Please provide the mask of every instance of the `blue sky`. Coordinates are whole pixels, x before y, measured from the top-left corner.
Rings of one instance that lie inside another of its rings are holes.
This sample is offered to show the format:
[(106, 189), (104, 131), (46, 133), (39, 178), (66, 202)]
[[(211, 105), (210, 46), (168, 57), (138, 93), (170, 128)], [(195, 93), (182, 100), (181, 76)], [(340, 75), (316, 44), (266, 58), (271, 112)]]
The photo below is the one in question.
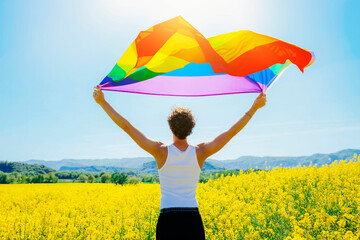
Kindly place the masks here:
[[(233, 159), (244, 155), (267, 156), (283, 155), (294, 156), (334, 152), (346, 148), (360, 148), (360, 79), (358, 74), (360, 63), (359, 3), (352, 1), (222, 1), (159, 1), (69, 1), (29, 1), (1, 0), (0, 5), (0, 78), (1, 85), (0, 104), (0, 160), (20, 161), (30, 159), (58, 160), (65, 158), (113, 158), (150, 156), (140, 148), (119, 128), (111, 120), (95, 102), (92, 97), (93, 86), (97, 85), (107, 74), (140, 31), (173, 17), (181, 15), (207, 37), (223, 33), (245, 29), (272, 36), (315, 52), (317, 61), (302, 73), (294, 66), (289, 67), (267, 93), (267, 105), (258, 111), (246, 127), (219, 152), (210, 157), (216, 159)], [(190, 98), (155, 96), (114, 92), (105, 92), (106, 99), (125, 117), (148, 136), (168, 144), (172, 143), (172, 135), (165, 120), (173, 105), (186, 106), (192, 109), (197, 121), (193, 134), (188, 139), (191, 145), (212, 139), (227, 129), (247, 111), (258, 94), (245, 94)]]

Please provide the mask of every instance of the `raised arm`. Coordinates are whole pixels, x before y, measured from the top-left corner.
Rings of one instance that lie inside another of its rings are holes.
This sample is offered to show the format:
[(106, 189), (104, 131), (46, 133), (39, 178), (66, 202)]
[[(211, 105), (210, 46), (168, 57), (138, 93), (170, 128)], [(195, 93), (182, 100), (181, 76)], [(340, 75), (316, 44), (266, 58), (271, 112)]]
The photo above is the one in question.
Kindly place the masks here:
[(266, 94), (260, 94), (255, 100), (252, 106), (231, 128), (226, 131), (222, 133), (210, 142), (201, 143), (197, 145), (198, 151), (198, 155), (199, 161), (203, 163), (207, 158), (220, 150), (247, 124), (251, 118), (259, 108), (263, 107), (266, 103)]
[(161, 147), (163, 143), (148, 138), (141, 132), (133, 126), (132, 126), (130, 122), (121, 115), (105, 100), (103, 92), (99, 88), (95, 87), (94, 88), (93, 96), (96, 102), (100, 105), (113, 121), (131, 137), (140, 147), (152, 155), (153, 155), (156, 160), (161, 154)]

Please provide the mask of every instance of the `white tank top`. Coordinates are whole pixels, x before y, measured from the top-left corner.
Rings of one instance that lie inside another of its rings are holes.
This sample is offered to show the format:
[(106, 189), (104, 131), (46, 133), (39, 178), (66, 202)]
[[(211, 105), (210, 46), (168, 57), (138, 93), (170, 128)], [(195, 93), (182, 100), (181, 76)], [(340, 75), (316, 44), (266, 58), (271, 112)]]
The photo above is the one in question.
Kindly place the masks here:
[(158, 170), (160, 183), (161, 197), (160, 209), (172, 207), (198, 207), (198, 203), (196, 197), (196, 190), (201, 170), (197, 160), (196, 151), (195, 146), (189, 145), (185, 151), (181, 151), (172, 144), (167, 146), (168, 150), (167, 158), (165, 164)]

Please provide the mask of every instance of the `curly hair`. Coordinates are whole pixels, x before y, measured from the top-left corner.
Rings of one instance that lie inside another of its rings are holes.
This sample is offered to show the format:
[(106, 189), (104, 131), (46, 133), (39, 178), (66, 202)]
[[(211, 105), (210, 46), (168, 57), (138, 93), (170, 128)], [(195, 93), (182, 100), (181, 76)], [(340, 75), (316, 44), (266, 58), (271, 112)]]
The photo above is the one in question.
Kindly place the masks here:
[(174, 135), (180, 139), (184, 139), (192, 133), (192, 129), (194, 128), (195, 124), (194, 116), (192, 115), (191, 110), (185, 107), (173, 107), (171, 114), (169, 115), (167, 120), (169, 124), (170, 128)]

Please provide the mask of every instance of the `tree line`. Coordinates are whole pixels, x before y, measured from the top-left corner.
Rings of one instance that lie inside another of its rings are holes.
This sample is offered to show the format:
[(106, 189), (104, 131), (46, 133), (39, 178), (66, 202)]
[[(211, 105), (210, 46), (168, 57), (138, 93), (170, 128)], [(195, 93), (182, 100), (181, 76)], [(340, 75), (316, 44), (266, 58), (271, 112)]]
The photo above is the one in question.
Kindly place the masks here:
[(32, 174), (15, 172), (7, 173), (0, 171), (0, 184), (10, 184), (33, 183), (47, 183), (70, 182), (105, 183), (123, 184), (127, 183), (132, 184), (136, 184), (141, 182), (148, 183), (152, 183), (159, 182), (158, 176), (149, 174), (143, 174), (136, 176), (134, 175), (132, 176), (125, 172), (105, 173), (105, 172), (93, 174), (92, 173), (72, 172), (52, 172), (45, 174), (38, 174), (36, 175)]
[(134, 171), (109, 173), (104, 172), (98, 173), (88, 173), (72, 171), (57, 171), (44, 165), (32, 164), (17, 162), (0, 161), (0, 184), (29, 183), (46, 183), (69, 182), (77, 182), (100, 183), (111, 183), (119, 184), (130, 183), (135, 184), (140, 182), (149, 183), (159, 182), (159, 179), (157, 175), (149, 174), (136, 174)]
[[(0, 161), (0, 184), (31, 183), (47, 183), (70, 182), (104, 183), (125, 184), (125, 183), (134, 184), (142, 182), (145, 183), (159, 183), (159, 176), (152, 174), (136, 174), (134, 171), (109, 173), (104, 172), (98, 173), (88, 173), (72, 171), (61, 171), (57, 172), (56, 170), (49, 168), (43, 165), (12, 162)], [(231, 170), (221, 170), (205, 172), (201, 172), (199, 179), (199, 183), (205, 183), (210, 180), (214, 180), (220, 177), (225, 177), (231, 175), (237, 175), (240, 173), (246, 173), (260, 171), (259, 169), (249, 169), (245, 170), (233, 169)]]
[(56, 177), (54, 173), (51, 172), (46, 174), (41, 174), (35, 175), (27, 174), (16, 172), (8, 173), (8, 174), (1, 171), (0, 172), (0, 184), (7, 184), (28, 183), (54, 183), (58, 182), (58, 178)]
[(44, 166), (46, 165), (31, 164), (16, 162), (0, 161), (0, 171), (6, 173), (16, 172), (25, 174), (26, 175), (36, 175), (40, 174), (44, 175), (50, 173), (50, 172), (54, 172), (57, 170)]
[(248, 173), (260, 171), (266, 171), (268, 170), (256, 169), (248, 169), (244, 170), (238, 169), (233, 169), (229, 170), (217, 170), (206, 172), (201, 172), (200, 176), (199, 177), (199, 182), (201, 183), (205, 183), (209, 181), (210, 180), (214, 180), (218, 178), (223, 177), (235, 175), (237, 175), (240, 173), (248, 174)]

